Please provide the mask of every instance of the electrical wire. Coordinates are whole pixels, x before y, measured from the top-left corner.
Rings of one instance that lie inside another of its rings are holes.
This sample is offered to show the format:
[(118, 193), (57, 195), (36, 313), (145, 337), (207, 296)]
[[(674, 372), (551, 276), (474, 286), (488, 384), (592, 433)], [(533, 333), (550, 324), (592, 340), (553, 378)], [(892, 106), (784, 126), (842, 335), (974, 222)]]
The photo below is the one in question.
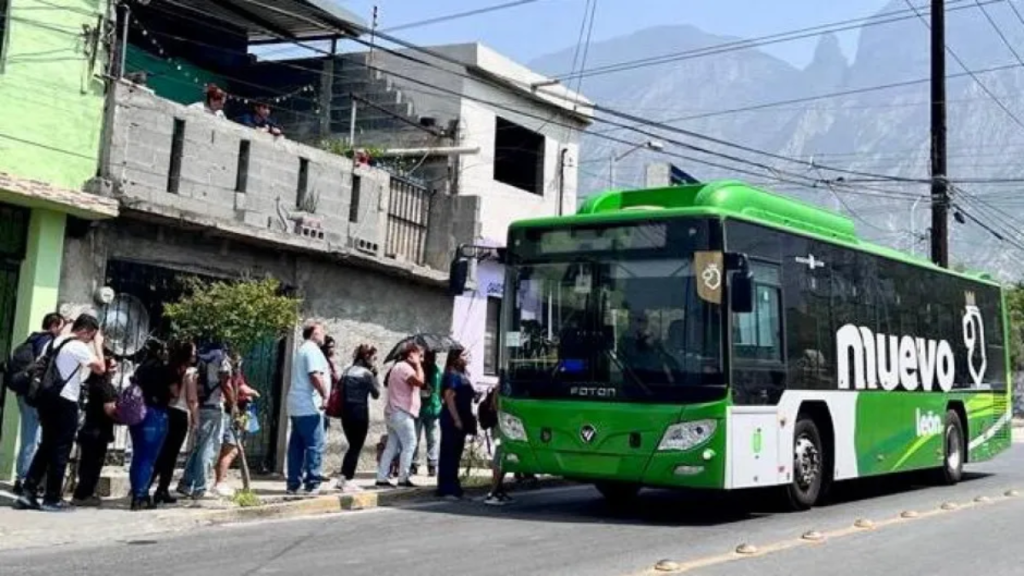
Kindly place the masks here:
[[(988, 88), (966, 64), (952, 48), (947, 44), (944, 49), (972, 79), (1007, 115), (1015, 123), (1022, 128), (1024, 128), (1024, 122), (1019, 118)], [(931, 31), (931, 25), (912, 3), (911, 0), (903, 0), (917, 15), (920, 21)]]
[(384, 29), (387, 33), (438, 24), (508, 9), (538, 2), (542, 0), (517, 0), (509, 2), (447, 15), (404, 24), (397, 25), (393, 27)]

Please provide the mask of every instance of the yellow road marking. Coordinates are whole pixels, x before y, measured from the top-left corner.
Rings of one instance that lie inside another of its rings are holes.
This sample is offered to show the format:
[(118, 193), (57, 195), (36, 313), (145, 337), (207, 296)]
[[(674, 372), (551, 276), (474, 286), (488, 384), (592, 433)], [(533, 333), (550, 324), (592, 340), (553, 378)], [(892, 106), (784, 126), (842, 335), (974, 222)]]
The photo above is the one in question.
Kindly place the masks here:
[(812, 531), (817, 538), (805, 538), (809, 531), (792, 538), (762, 545), (747, 543), (739, 544), (733, 552), (723, 553), (685, 561), (666, 561), (674, 569), (656, 568), (652, 567), (627, 576), (656, 576), (668, 574), (680, 574), (739, 560), (761, 557), (800, 547), (825, 545), (831, 540), (903, 524), (908, 524), (934, 517), (992, 505), (1014, 498), (1017, 493), (1014, 489), (1001, 495), (992, 497), (980, 496), (966, 503), (945, 503), (929, 510), (921, 511), (910, 510), (901, 512), (898, 516), (883, 519), (875, 522), (859, 520), (848, 527), (822, 532)]

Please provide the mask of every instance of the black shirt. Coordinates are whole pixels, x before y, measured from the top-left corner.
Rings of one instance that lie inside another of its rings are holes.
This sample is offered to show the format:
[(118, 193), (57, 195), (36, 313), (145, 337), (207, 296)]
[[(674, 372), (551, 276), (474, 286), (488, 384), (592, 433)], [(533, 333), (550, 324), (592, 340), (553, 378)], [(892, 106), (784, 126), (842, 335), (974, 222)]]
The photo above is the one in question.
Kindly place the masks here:
[(172, 400), (172, 386), (177, 383), (180, 379), (176, 371), (168, 364), (151, 364), (140, 367), (135, 374), (135, 379), (141, 388), (144, 396), (145, 404), (149, 407), (168, 408)]
[(85, 417), (81, 433), (88, 435), (98, 436), (101, 441), (110, 442), (114, 440), (114, 427), (115, 423), (105, 412), (104, 405), (116, 401), (117, 391), (109, 379), (103, 376), (93, 374), (86, 382), (87, 402), (85, 412)]

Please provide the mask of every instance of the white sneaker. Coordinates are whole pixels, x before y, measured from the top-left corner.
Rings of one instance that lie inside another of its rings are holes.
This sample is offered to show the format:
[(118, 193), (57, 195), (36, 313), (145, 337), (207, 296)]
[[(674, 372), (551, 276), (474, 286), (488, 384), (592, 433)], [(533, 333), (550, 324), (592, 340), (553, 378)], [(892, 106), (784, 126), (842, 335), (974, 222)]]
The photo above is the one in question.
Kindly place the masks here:
[(228, 486), (222, 484), (218, 484), (214, 486), (213, 491), (219, 496), (223, 498), (232, 498), (235, 494), (235, 490)]
[(362, 487), (352, 482), (346, 482), (343, 487), (343, 491), (347, 493), (360, 493), (366, 491)]

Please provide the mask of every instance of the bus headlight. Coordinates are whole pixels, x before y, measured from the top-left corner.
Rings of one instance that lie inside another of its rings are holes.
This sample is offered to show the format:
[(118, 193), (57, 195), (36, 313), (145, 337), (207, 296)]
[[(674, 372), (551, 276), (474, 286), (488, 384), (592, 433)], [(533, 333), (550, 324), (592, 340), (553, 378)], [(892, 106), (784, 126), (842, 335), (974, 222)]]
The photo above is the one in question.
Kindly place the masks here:
[(499, 425), (502, 435), (509, 440), (516, 441), (526, 441), (527, 439), (525, 428), (520, 418), (504, 412), (499, 412)]
[(679, 451), (688, 450), (706, 442), (712, 437), (718, 425), (715, 420), (708, 419), (674, 424), (668, 427), (658, 447), (658, 451)]

